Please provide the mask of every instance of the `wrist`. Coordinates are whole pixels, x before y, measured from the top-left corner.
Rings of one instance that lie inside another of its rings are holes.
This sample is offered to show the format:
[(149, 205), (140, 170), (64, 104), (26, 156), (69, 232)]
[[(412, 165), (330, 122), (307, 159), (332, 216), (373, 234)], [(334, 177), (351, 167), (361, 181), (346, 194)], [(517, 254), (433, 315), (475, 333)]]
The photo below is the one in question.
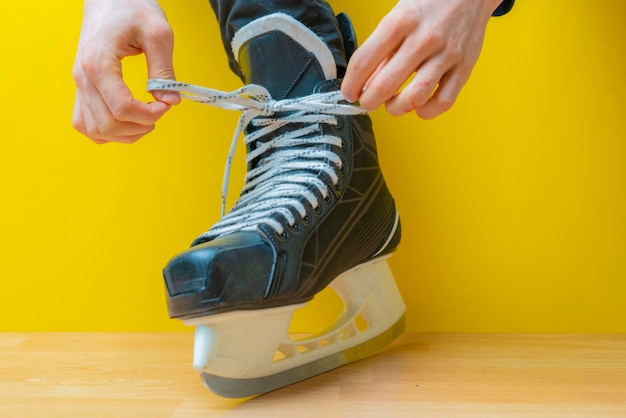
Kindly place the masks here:
[(502, 2), (502, 0), (483, 0), (479, 2), (480, 4), (481, 14), (484, 18), (489, 19), (497, 8), (499, 7)]

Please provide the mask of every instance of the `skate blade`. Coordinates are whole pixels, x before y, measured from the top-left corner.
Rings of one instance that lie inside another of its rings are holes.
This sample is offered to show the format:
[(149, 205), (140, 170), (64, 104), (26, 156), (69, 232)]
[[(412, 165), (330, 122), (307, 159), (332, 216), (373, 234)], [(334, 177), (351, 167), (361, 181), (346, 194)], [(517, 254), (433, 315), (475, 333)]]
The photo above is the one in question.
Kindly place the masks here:
[(403, 330), (405, 306), (385, 257), (381, 257), (356, 267), (339, 276), (329, 285), (344, 303), (344, 309), (331, 326), (321, 332), (302, 339), (291, 339), (289, 328), (295, 310), (305, 305), (295, 305), (251, 311), (236, 311), (191, 319), (183, 322), (196, 327), (193, 366), (202, 375), (208, 388), (225, 397), (247, 397), (267, 392), (307, 378), (362, 358), (385, 346)]
[(404, 332), (405, 326), (405, 314), (400, 319), (386, 331), (374, 338), (351, 348), (306, 364), (271, 375), (254, 378), (241, 379), (216, 376), (208, 373), (201, 373), (201, 377), (205, 385), (212, 391), (218, 395), (227, 398), (241, 398), (259, 395), (299, 382), (362, 359), (371, 355), (388, 345)]

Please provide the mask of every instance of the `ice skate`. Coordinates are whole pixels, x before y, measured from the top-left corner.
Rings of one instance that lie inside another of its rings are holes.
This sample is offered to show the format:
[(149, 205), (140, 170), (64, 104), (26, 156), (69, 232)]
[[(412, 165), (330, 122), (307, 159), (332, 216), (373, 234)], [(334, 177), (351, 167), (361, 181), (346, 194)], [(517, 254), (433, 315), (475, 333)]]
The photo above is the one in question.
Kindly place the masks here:
[[(248, 86), (230, 94), (171, 81), (151, 80), (149, 89), (177, 90), (196, 101), (243, 111), (234, 141), (245, 132), (248, 170), (245, 185), (234, 207), (221, 220), (194, 242), (189, 250), (173, 258), (164, 269), (169, 315), (196, 327), (194, 365), (209, 388), (224, 397), (245, 397), (261, 394), (305, 379), (368, 356), (391, 342), (403, 331), (405, 307), (386, 260), (400, 242), (400, 223), (392, 196), (388, 190), (379, 167), (371, 121), (362, 109), (342, 101), (334, 58), (321, 38), (287, 14), (272, 14), (247, 24), (236, 33), (231, 46)], [(293, 313), (330, 285), (344, 302), (344, 310), (329, 329), (303, 340), (292, 339), (288, 331)], [(351, 30), (346, 18), (342, 16), (342, 31)], [(344, 39), (354, 41), (353, 33), (344, 33)]]

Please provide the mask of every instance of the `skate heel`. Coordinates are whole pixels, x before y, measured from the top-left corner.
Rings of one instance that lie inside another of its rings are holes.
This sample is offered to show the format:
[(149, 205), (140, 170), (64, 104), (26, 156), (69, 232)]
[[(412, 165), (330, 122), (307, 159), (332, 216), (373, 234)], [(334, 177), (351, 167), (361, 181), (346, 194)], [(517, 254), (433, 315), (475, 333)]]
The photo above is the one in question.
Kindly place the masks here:
[(370, 355), (390, 343), (403, 331), (405, 306), (384, 256), (343, 273), (332, 282), (331, 286), (344, 303), (344, 309), (334, 323), (324, 331), (303, 339), (290, 338), (288, 330), (294, 311), (303, 305), (248, 311), (240, 311), (213, 315), (184, 321), (188, 325), (196, 326), (194, 357), (194, 366), (201, 374), (206, 385), (221, 396), (230, 397), (245, 397), (267, 392), (330, 370)]

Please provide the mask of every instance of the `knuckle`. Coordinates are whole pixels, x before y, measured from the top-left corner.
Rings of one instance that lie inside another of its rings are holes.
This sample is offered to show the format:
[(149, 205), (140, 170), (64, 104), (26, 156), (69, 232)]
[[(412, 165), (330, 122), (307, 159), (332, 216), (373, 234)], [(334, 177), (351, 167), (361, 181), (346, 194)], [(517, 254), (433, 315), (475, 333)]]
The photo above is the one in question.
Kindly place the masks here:
[(442, 113), (452, 108), (455, 102), (455, 99), (451, 97), (441, 97), (436, 100), (436, 108), (442, 112)]
[[(98, 74), (100, 67), (96, 61), (95, 54), (85, 51), (84, 52), (80, 59), (80, 69), (76, 70), (76, 74), (81, 78), (83, 73), (87, 75), (87, 77), (92, 78)], [(82, 68), (82, 74), (80, 70)]]
[(364, 70), (365, 64), (365, 58), (363, 50), (359, 47), (353, 54), (349, 62), (349, 66), (351, 71), (356, 74), (360, 74)]
[(435, 30), (431, 30), (426, 33), (423, 37), (423, 42), (424, 44), (429, 46), (434, 47), (440, 46), (443, 42), (442, 41), (442, 36), (439, 32)]
[(119, 135), (119, 125), (117, 121), (113, 119), (106, 117), (101, 117), (94, 125), (94, 130), (93, 134), (103, 138), (111, 138), (115, 137)]
[(428, 78), (422, 79), (416, 79), (410, 84), (409, 89), (410, 94), (414, 101), (422, 101), (430, 95), (435, 87), (435, 83), (432, 79)]
[(410, 109), (417, 109), (421, 107), (425, 104), (426, 100), (422, 98), (413, 97), (410, 102), (409, 106), (407, 107)]
[[(98, 125), (98, 135), (104, 138), (112, 138), (116, 136), (116, 132), (115, 128), (108, 123), (102, 123)], [(94, 135), (96, 134), (94, 131)]]
[(414, 111), (417, 116), (424, 120), (430, 120), (435, 118), (439, 113), (432, 108), (432, 106), (426, 105), (425, 106), (415, 109)]
[(88, 134), (86, 126), (83, 119), (82, 118), (77, 116), (73, 116), (72, 121), (71, 123), (73, 128), (80, 133), (84, 135)]
[(392, 12), (383, 17), (380, 22), (379, 27), (391, 37), (404, 35), (418, 24), (418, 15), (412, 11), (407, 9), (401, 5), (398, 5), (397, 13)]
[[(126, 101), (117, 101), (117, 102), (109, 104), (109, 108), (114, 120), (118, 121), (127, 119), (130, 109), (130, 103)], [(111, 123), (111, 121), (107, 121), (107, 125)]]
[(77, 86), (81, 86), (83, 83), (84, 74), (82, 70), (79, 65), (75, 65), (72, 70), (71, 74)]
[(387, 103), (386, 102), (385, 107), (387, 111), (390, 115), (395, 117), (403, 115), (405, 112), (402, 111), (399, 106), (393, 104)]
[(443, 98), (439, 97), (430, 101), (425, 105), (421, 108), (417, 108), (416, 113), (423, 119), (433, 119), (443, 113), (451, 109), (455, 102), (454, 98)]
[(381, 98), (385, 100), (392, 96), (395, 92), (395, 85), (393, 81), (390, 77), (384, 76), (378, 76), (374, 82), (368, 89), (371, 89), (374, 96)]
[(434, 119), (438, 114), (427, 108), (419, 108), (415, 110), (415, 113), (422, 119), (427, 120)]
[(388, 38), (393, 39), (401, 39), (405, 38), (406, 30), (404, 26), (398, 22), (390, 20), (386, 26), (385, 29), (387, 33)]
[(467, 81), (468, 80), (473, 69), (473, 64), (465, 61), (461, 61), (456, 67), (456, 72), (460, 75), (461, 83), (464, 85)]
[(152, 41), (161, 44), (168, 44), (173, 43), (174, 35), (172, 28), (168, 25), (164, 23), (155, 23), (149, 26), (146, 30), (146, 37)]
[(455, 63), (457, 63), (462, 62), (462, 61), (464, 57), (463, 51), (459, 48), (455, 47), (452, 47), (447, 50), (448, 59)]
[(151, 74), (151, 78), (155, 78), (166, 79), (174, 80), (175, 78), (174, 70), (171, 68), (166, 68), (164, 69), (159, 69), (158, 71)]

